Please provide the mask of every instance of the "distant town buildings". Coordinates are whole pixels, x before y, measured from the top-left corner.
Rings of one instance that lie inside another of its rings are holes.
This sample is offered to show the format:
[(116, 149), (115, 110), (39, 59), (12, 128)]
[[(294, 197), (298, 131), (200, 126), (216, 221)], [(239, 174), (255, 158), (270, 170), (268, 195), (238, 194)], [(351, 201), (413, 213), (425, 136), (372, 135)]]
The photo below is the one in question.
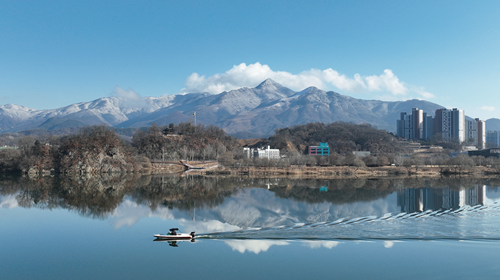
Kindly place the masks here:
[(427, 140), (433, 137), (443, 141), (450, 142), (465, 143), (476, 146), (480, 149), (485, 148), (486, 140), (485, 122), (477, 118), (473, 120), (466, 120), (464, 111), (456, 108), (451, 109), (439, 109), (435, 111), (434, 117), (429, 115), (421, 109), (413, 108), (411, 114), (404, 112), (400, 113), (400, 118), (397, 122), (397, 135), (402, 138), (418, 140)]
[(500, 147), (500, 131), (496, 130), (497, 131), (487, 131), (486, 138), (487, 146), (491, 148), (495, 148)]
[(308, 149), (308, 154), (311, 155), (328, 156), (330, 153), (330, 148), (328, 145), (328, 143), (320, 143), (319, 146), (309, 146)]
[(278, 149), (271, 149), (268, 145), (267, 148), (259, 148), (255, 149), (246, 147), (243, 148), (245, 154), (247, 158), (252, 158), (254, 157), (272, 159), (279, 159), (280, 157), (280, 150)]

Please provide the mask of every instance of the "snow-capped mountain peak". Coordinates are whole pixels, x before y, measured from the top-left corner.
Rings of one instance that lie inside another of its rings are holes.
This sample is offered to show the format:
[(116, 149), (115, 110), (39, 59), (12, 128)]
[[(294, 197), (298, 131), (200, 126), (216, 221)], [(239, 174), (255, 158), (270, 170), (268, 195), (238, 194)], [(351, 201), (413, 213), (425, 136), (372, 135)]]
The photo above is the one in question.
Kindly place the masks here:
[(247, 132), (262, 136), (270, 134), (277, 128), (312, 122), (350, 121), (356, 123), (368, 123), (383, 129), (394, 130), (396, 118), (401, 111), (410, 111), (414, 106), (430, 112), (443, 106), (424, 101), (391, 102), (358, 99), (332, 92), (327, 92), (315, 87), (308, 87), (298, 93), (268, 78), (254, 88), (245, 87), (218, 94), (196, 93), (169, 95), (157, 97), (139, 97), (127, 98), (118, 96), (104, 97), (88, 102), (72, 104), (62, 108), (46, 110), (39, 110), (11, 104), (0, 105), (0, 132), (13, 132), (31, 129), (44, 129), (51, 130), (69, 127), (102, 124), (119, 127), (140, 127), (149, 126), (154, 122), (161, 126), (192, 119), (195, 111), (198, 123), (211, 124), (221, 127), (230, 133)]

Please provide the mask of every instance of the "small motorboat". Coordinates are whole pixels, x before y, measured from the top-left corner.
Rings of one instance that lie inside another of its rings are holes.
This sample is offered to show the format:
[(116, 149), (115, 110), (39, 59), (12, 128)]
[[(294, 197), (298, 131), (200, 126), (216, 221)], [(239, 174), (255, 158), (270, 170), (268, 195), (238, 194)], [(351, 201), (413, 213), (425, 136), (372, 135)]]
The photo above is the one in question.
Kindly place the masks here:
[(171, 228), (167, 234), (154, 234), (154, 237), (161, 240), (190, 240), (195, 238), (195, 232), (191, 232), (190, 234), (178, 232), (180, 230), (177, 228)]

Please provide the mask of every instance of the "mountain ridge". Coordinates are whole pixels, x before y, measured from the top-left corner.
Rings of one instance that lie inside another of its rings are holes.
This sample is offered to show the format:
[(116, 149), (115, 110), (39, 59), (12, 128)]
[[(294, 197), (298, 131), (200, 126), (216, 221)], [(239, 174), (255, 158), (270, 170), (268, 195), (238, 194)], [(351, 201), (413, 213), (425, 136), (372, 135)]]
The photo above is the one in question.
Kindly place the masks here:
[(443, 106), (423, 100), (391, 101), (370, 100), (358, 99), (332, 91), (325, 91), (312, 86), (296, 92), (270, 79), (266, 79), (254, 88), (244, 87), (216, 94), (202, 93), (195, 93), (127, 99), (118, 96), (104, 97), (88, 102), (82, 102), (55, 109), (37, 110), (28, 107), (12, 104), (0, 105), (0, 132), (15, 132), (31, 129), (54, 129), (61, 127), (103, 124), (120, 128), (149, 126), (154, 122), (161, 126), (193, 119), (195, 111), (198, 123), (219, 126), (234, 135), (242, 134), (260, 136), (272, 135), (274, 129), (312, 122), (323, 122), (328, 123), (338, 121), (369, 124), (393, 132), (400, 112), (409, 112), (416, 107), (432, 114)]

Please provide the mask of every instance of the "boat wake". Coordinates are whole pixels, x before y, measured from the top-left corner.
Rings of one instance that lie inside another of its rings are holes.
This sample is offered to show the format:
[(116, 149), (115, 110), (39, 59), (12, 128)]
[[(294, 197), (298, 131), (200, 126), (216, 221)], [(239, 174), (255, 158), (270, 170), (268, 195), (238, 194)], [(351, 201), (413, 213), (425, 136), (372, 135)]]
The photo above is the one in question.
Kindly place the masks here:
[(351, 218), (342, 218), (335, 221), (312, 223), (300, 223), (289, 226), (280, 226), (264, 228), (250, 228), (238, 231), (203, 233), (196, 238), (222, 239), (317, 239), (322, 240), (337, 239), (362, 240), (371, 239), (394, 240), (412, 239), (431, 240), (443, 239), (460, 240), (500, 240), (500, 204), (496, 203), (488, 206), (479, 205), (473, 206), (464, 206), (455, 210), (450, 209), (428, 210), (423, 212), (403, 213), (392, 214), (388, 213), (381, 216), (371, 216)]

